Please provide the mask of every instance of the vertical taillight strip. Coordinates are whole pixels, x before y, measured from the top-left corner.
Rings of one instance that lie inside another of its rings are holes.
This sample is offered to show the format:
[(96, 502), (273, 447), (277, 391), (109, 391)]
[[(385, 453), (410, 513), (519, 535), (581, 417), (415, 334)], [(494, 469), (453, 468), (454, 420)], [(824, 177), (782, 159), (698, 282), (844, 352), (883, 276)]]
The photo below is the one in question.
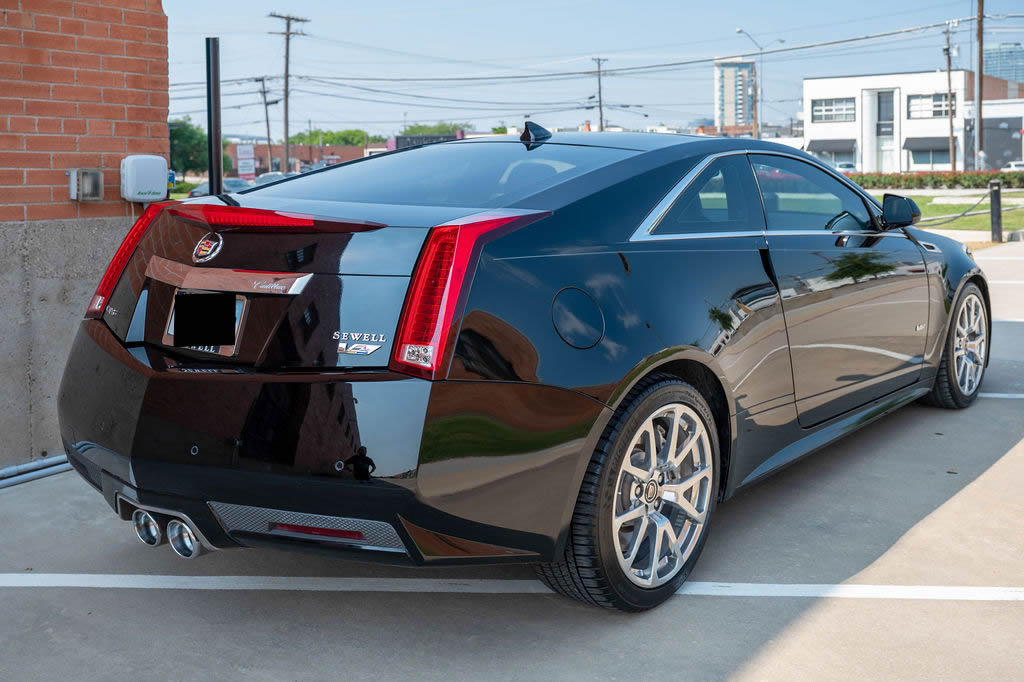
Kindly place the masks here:
[(86, 319), (97, 319), (102, 317), (104, 309), (115, 287), (141, 239), (150, 225), (169, 202), (165, 202), (150, 204), (129, 231), (108, 266), (89, 304), (85, 315)]
[(389, 369), (431, 380), (444, 378), (451, 358), (451, 338), (454, 334), (453, 324), (459, 321), (466, 297), (483, 245), (505, 234), (547, 216), (550, 212), (497, 211), (492, 213), (479, 214), (434, 227), (428, 236), (414, 270), (399, 322)]

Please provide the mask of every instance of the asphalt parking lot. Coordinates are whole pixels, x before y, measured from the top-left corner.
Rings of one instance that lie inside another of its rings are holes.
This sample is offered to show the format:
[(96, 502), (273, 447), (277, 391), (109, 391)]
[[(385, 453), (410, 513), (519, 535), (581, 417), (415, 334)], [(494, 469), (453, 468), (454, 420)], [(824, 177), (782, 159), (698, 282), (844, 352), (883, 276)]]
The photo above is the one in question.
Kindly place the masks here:
[(994, 344), (981, 398), (969, 410), (954, 412), (912, 405), (780, 473), (720, 507), (705, 553), (685, 590), (662, 608), (636, 616), (589, 608), (546, 592), (527, 567), (413, 570), (342, 562), (314, 556), (262, 550), (220, 551), (190, 562), (176, 558), (169, 548), (147, 549), (75, 473), (64, 473), (0, 492), (0, 680), (111, 677), (294, 679), (360, 677), (436, 679), (503, 678), (701, 679), (862, 678), (1020, 678), (1024, 669), (1024, 495), (1024, 261), (1024, 242), (983, 250), (978, 257), (993, 284)]

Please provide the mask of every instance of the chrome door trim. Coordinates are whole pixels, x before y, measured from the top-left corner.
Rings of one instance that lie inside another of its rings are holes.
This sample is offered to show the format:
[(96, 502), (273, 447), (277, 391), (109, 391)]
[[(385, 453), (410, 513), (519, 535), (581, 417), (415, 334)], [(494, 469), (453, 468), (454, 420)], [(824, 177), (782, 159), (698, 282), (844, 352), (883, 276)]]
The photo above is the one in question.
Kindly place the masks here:
[[(833, 232), (812, 230), (802, 231), (775, 231), (767, 230), (706, 233), (654, 234), (654, 230), (679, 197), (697, 177), (704, 170), (716, 159), (737, 154), (756, 154), (786, 157), (806, 163), (827, 173), (871, 205), (880, 208), (879, 202), (841, 173), (830, 168), (813, 158), (776, 150), (747, 148), (730, 150), (710, 154), (702, 159), (675, 184), (649, 213), (627, 241), (634, 242), (765, 236), (791, 236), (831, 234), (837, 236), (844, 234), (866, 236), (897, 236), (908, 238), (903, 232), (891, 231), (867, 232)], [(758, 189), (759, 199), (763, 200), (755, 173), (751, 167)]]
[(829, 236), (833, 237), (844, 236), (887, 237), (898, 237), (906, 239), (908, 237), (901, 232), (885, 231), (878, 232), (868, 231), (837, 231), (815, 230), (768, 230), (765, 234), (766, 237), (779, 236)]

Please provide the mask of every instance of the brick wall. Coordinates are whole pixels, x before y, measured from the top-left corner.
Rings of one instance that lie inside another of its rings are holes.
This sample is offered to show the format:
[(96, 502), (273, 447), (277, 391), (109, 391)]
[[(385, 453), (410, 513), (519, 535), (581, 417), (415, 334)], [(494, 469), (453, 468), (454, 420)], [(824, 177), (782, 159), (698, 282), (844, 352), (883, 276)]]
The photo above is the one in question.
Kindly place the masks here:
[[(131, 208), (120, 199), (119, 163), (125, 155), (139, 153), (169, 155), (167, 122), (168, 100), (167, 21), (160, 0), (0, 0), (0, 221), (128, 216)], [(104, 172), (104, 200), (99, 202), (69, 201), (65, 170), (76, 167), (101, 168)]]

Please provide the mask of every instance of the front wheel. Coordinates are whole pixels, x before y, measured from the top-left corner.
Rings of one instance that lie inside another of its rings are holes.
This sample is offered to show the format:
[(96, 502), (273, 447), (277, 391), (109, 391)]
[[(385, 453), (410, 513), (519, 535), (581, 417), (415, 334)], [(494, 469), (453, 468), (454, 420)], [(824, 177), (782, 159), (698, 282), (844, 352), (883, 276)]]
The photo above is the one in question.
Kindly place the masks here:
[(961, 409), (967, 407), (976, 399), (985, 371), (989, 342), (988, 325), (989, 319), (983, 295), (977, 285), (970, 283), (963, 288), (953, 309), (953, 315), (934, 386), (924, 400), (928, 404), (949, 409)]
[(657, 376), (633, 389), (607, 428), (592, 457), (576, 505), (563, 558), (537, 567), (538, 577), (556, 592), (596, 605), (630, 611), (650, 609), (672, 596), (690, 573), (706, 541), (718, 490), (719, 446), (713, 415), (702, 395), (690, 385), (668, 376)]

